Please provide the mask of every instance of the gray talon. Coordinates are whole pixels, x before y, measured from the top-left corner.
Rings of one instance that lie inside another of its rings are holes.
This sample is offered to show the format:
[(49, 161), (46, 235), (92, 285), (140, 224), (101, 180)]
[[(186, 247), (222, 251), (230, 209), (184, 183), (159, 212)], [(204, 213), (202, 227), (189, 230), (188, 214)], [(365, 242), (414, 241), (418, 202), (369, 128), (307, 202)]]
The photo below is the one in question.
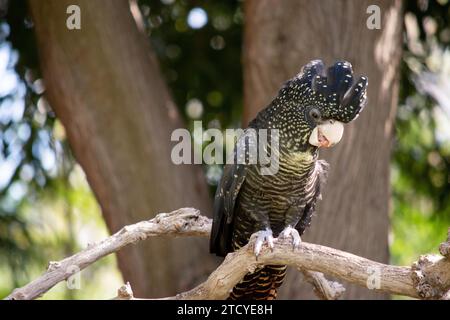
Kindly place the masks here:
[(267, 242), (268, 246), (272, 251), (274, 247), (274, 240), (272, 235), (272, 231), (270, 229), (266, 229), (266, 230), (259, 231), (257, 234), (257, 238), (255, 242), (254, 249), (254, 253), (257, 258), (261, 250), (264, 243)]
[(301, 241), (301, 238), (298, 232), (295, 228), (290, 227), (292, 226), (287, 226), (280, 234), (280, 237), (284, 238), (291, 237), (292, 239), (292, 243), (294, 251), (299, 245)]

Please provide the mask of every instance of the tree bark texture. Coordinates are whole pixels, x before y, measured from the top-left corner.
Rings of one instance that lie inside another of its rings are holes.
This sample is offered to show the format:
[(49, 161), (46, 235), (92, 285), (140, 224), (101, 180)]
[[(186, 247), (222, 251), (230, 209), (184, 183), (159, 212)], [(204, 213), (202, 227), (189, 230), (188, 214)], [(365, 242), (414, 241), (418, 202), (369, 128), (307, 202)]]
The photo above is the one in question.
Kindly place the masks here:
[[(297, 0), (249, 0), (244, 3), (245, 19), (244, 52), (244, 126), (255, 116), (258, 111), (265, 107), (276, 94), (282, 83), (300, 71), (301, 66), (314, 59), (321, 59), (328, 65), (338, 60), (347, 60), (352, 63), (356, 75), (363, 74), (369, 78), (368, 105), (356, 122), (346, 126), (343, 139), (337, 146), (320, 154), (331, 164), (329, 179), (317, 214), (305, 236), (306, 241), (324, 244), (387, 264), (389, 257), (388, 249), (389, 209), (390, 189), (389, 184), (390, 154), (397, 100), (398, 78), (398, 68), (401, 55), (402, 12), (401, 1), (347, 0), (323, 0), (319, 1)], [(309, 285), (299, 290), (299, 275), (293, 272), (289, 275), (281, 289), (281, 298), (313, 298)], [(384, 298), (387, 296), (364, 289), (347, 285), (346, 298)], [(370, 15), (366, 9), (371, 5), (377, 5), (381, 10), (381, 29), (368, 30), (366, 22)]]
[[(86, 173), (87, 179), (100, 205), (107, 224), (111, 232), (115, 232), (125, 225), (152, 218), (153, 213), (170, 211), (183, 206), (195, 206), (204, 214), (211, 212), (211, 203), (201, 168), (197, 166), (175, 166), (170, 159), (171, 149), (170, 136), (173, 130), (184, 126), (159, 71), (156, 59), (152, 52), (148, 39), (139, 29), (130, 11), (130, 3), (126, 0), (48, 0), (44, 1), (30, 0), (29, 4), (35, 27), (42, 71), (46, 86), (46, 95), (57, 116), (65, 127), (74, 155)], [(129, 281), (140, 296), (151, 297), (174, 294), (192, 287), (202, 281), (216, 265), (213, 257), (208, 253), (207, 239), (160, 239), (124, 249), (118, 253), (118, 262), (125, 281)], [(71, 15), (66, 12), (68, 5), (78, 5), (81, 10), (81, 30), (69, 30), (66, 26), (66, 19)]]

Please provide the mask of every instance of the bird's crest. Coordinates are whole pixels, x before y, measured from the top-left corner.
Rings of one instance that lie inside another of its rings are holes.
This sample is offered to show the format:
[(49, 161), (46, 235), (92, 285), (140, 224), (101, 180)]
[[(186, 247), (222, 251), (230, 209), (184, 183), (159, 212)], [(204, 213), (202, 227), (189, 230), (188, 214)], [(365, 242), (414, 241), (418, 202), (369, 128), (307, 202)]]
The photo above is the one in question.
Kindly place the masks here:
[(303, 67), (300, 73), (295, 77), (287, 82), (281, 90), (282, 95), (300, 99), (301, 103), (307, 105), (315, 104), (321, 109), (322, 113), (325, 117), (330, 118), (346, 123), (356, 119), (366, 104), (366, 94), (368, 82), (367, 78), (363, 76), (359, 77), (357, 81), (354, 81), (352, 66), (348, 61), (339, 61), (326, 70), (322, 60), (313, 60)]

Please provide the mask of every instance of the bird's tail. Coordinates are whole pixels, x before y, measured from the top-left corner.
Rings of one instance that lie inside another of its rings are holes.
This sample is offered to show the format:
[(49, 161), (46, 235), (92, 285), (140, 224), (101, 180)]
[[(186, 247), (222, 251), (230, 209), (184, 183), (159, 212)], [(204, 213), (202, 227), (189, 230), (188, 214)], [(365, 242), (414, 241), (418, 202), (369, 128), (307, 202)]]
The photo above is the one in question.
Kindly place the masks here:
[(283, 265), (267, 265), (254, 271), (256, 272), (246, 274), (242, 280), (234, 287), (232, 292), (228, 298), (230, 300), (274, 300), (277, 296), (277, 290), (281, 285), (285, 277), (287, 266)]

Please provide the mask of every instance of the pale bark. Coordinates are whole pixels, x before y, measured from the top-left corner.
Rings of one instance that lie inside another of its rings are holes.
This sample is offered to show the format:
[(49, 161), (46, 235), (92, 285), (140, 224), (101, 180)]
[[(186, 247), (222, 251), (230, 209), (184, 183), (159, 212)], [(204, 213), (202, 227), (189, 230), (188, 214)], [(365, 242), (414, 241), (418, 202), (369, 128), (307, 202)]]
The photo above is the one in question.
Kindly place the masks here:
[[(74, 155), (86, 173), (87, 179), (101, 207), (103, 215), (111, 232), (115, 232), (125, 225), (153, 217), (148, 213), (172, 210), (185, 206), (194, 206), (205, 212), (210, 212), (210, 200), (201, 168), (193, 166), (175, 166), (170, 159), (171, 148), (170, 135), (174, 129), (182, 127), (182, 122), (159, 71), (147, 37), (139, 30), (133, 17), (127, 0), (48, 0), (44, 1), (30, 0), (29, 4), (34, 23), (42, 71), (46, 87), (46, 95), (58, 118), (64, 126)], [(214, 266), (213, 257), (209, 255), (206, 241), (197, 239), (172, 240), (160, 239), (124, 249), (118, 255), (119, 266), (125, 280), (130, 282), (136, 292), (141, 296), (168, 295), (187, 289), (205, 277)], [(81, 30), (69, 30), (66, 26), (68, 5), (78, 5), (81, 10)]]
[[(398, 70), (401, 52), (402, 13), (400, 0), (373, 1), (323, 0), (319, 2), (306, 0), (250, 0), (245, 2), (244, 71), (244, 126), (261, 109), (268, 104), (282, 83), (299, 72), (301, 66), (314, 59), (321, 59), (328, 65), (338, 60), (347, 60), (352, 63), (356, 74), (363, 74), (369, 78), (368, 105), (357, 120), (346, 127), (342, 141), (335, 147), (321, 154), (331, 165), (329, 177), (317, 215), (313, 220), (311, 228), (306, 231), (305, 240), (331, 246), (381, 262), (388, 262), (388, 241), (390, 189), (389, 185), (390, 153), (397, 100)], [(281, 290), (281, 298), (312, 298), (310, 288), (298, 289), (298, 274), (291, 273)], [(370, 30), (366, 27), (367, 7), (374, 4), (381, 8), (381, 30)], [(345, 298), (374, 298), (387, 297), (348, 285)]]
[[(204, 216), (201, 216), (199, 210), (191, 208), (182, 208), (169, 213), (161, 213), (156, 217), (148, 221), (142, 221), (132, 225), (125, 226), (120, 230), (114, 234), (100, 242), (89, 246), (84, 250), (72, 256), (66, 258), (60, 261), (50, 261), (47, 270), (43, 275), (21, 288), (15, 290), (5, 299), (23, 299), (28, 300), (38, 298), (54, 286), (61, 281), (65, 280), (77, 272), (82, 270), (98, 260), (109, 254), (118, 252), (127, 245), (134, 244), (149, 237), (198, 236), (209, 236), (211, 227), (211, 220)], [(154, 263), (161, 258), (156, 254), (151, 258)], [(154, 292), (165, 291), (155, 287)], [(194, 267), (201, 267), (201, 264), (197, 262)], [(168, 241), (167, 237), (164, 241)]]
[(314, 292), (319, 299), (324, 300), (336, 300), (342, 297), (346, 290), (344, 286), (340, 283), (326, 279), (323, 273), (297, 268), (297, 269), (303, 273), (304, 280), (310, 283), (313, 287)]
[[(195, 299), (226, 299), (231, 289), (249, 272), (253, 272), (259, 266), (270, 264), (291, 265), (308, 274), (322, 298), (337, 299), (342, 291), (340, 284), (328, 282), (320, 272), (373, 290), (408, 296), (415, 298), (436, 299), (447, 299), (450, 286), (450, 261), (446, 256), (424, 255), (410, 267), (386, 265), (342, 251), (314, 244), (303, 242), (294, 250), (290, 238), (277, 238), (272, 251), (265, 244), (257, 260), (254, 255), (255, 233), (246, 246), (235, 252), (228, 254), (222, 264), (202, 283), (193, 289), (164, 299), (190, 300)], [(150, 237), (163, 236), (195, 236), (210, 237), (211, 220), (199, 214), (198, 210), (191, 208), (182, 208), (169, 213), (158, 214), (154, 219), (126, 226), (115, 234), (96, 244), (93, 244), (81, 252), (57, 262), (50, 262), (48, 269), (43, 275), (25, 286), (14, 291), (5, 299), (35, 299), (57, 284), (105, 256), (117, 251), (130, 244), (135, 244)], [(119, 288), (117, 299), (134, 299), (134, 295), (129, 284)], [(155, 256), (153, 260), (159, 260), (160, 256)], [(448, 246), (449, 239), (444, 244)]]

